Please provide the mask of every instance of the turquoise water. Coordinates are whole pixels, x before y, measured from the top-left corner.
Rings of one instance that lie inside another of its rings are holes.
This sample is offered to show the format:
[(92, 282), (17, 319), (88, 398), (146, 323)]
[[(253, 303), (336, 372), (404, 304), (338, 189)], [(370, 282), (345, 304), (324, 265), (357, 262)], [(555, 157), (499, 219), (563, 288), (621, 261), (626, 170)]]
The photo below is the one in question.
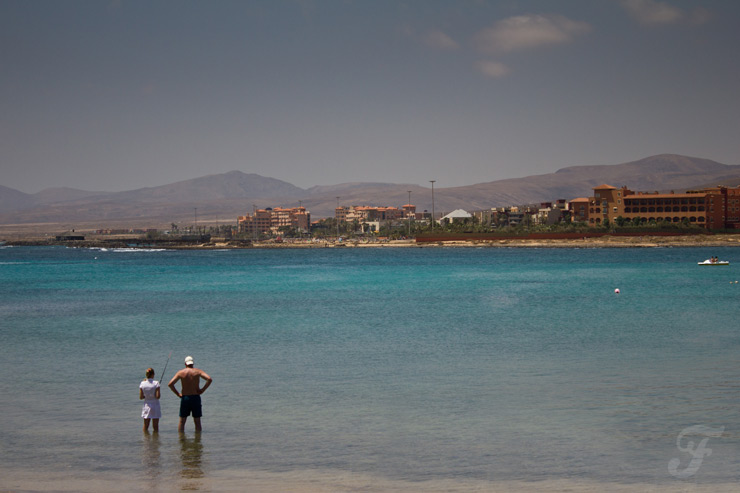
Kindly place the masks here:
[[(740, 480), (739, 385), (740, 319), (740, 249), (582, 249), (423, 248), (199, 251), (112, 251), (39, 247), (0, 249), (0, 357), (3, 363), (0, 463), (5, 470), (65, 471), (83, 477), (132, 474), (144, 468), (151, 477), (203, 477), (234, 469), (270, 471), (335, 470), (412, 481), (461, 478), (491, 481), (575, 478), (618, 483), (680, 481), (668, 470), (671, 459), (679, 459), (681, 471), (689, 466), (688, 438), (676, 443), (682, 431), (695, 424), (723, 430), (706, 443), (713, 451), (687, 480), (698, 484)], [(179, 399), (163, 389), (160, 437), (142, 436), (138, 386), (148, 365), (159, 375), (171, 350), (167, 381), (190, 354), (215, 380), (204, 396), (204, 434), (176, 434)], [(696, 262), (714, 255), (734, 263), (729, 267), (698, 267)]]

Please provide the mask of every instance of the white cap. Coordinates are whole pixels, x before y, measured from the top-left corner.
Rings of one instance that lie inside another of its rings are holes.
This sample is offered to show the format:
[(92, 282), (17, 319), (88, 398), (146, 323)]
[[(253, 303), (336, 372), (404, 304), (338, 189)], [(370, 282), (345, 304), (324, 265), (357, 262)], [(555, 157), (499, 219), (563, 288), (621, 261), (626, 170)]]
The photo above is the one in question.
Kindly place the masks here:
[(187, 356), (185, 359), (185, 366), (194, 365), (194, 361), (192, 357), (193, 356)]

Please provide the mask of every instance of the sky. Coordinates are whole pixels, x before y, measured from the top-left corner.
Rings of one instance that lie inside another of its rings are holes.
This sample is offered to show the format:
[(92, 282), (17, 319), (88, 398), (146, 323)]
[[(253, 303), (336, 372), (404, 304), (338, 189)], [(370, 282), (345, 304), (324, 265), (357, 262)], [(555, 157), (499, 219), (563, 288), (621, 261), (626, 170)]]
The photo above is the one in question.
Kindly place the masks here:
[(124, 191), (237, 170), (279, 179), (303, 188), (351, 182), (403, 183), (444, 188), (549, 173), (568, 166), (619, 164), (666, 152), (710, 159), (726, 164), (740, 164), (740, 2), (729, 0), (243, 0), (194, 1), (182, 0), (1, 0), (0, 5), (0, 185), (31, 193), (54, 186), (96, 191)]

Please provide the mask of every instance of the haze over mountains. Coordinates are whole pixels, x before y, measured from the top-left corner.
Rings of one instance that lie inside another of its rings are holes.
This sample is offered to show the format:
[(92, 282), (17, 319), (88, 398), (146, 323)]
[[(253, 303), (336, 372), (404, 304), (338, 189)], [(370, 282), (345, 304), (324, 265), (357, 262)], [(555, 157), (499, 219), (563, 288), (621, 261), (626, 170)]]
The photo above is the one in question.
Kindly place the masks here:
[[(42, 223), (50, 227), (168, 227), (172, 222), (184, 225), (193, 224), (197, 213), (198, 222), (236, 223), (237, 216), (252, 212), (252, 208), (305, 206), (315, 219), (333, 215), (337, 202), (341, 205), (399, 206), (408, 203), (411, 190), (411, 201), (419, 211), (432, 209), (432, 195), (430, 186), (384, 183), (349, 183), (304, 189), (277, 179), (235, 171), (160, 186), (121, 192), (99, 192), (62, 188), (48, 189), (35, 194), (28, 194), (0, 185), (0, 225)], [(447, 188), (437, 181), (434, 191), (434, 207), (436, 212), (447, 212), (456, 209), (476, 210), (590, 196), (593, 187), (605, 183), (618, 187), (626, 186), (635, 191), (677, 191), (720, 184), (728, 186), (740, 186), (740, 165), (727, 165), (705, 159), (668, 154), (662, 154), (633, 162), (606, 166), (576, 166), (560, 169), (554, 173)]]

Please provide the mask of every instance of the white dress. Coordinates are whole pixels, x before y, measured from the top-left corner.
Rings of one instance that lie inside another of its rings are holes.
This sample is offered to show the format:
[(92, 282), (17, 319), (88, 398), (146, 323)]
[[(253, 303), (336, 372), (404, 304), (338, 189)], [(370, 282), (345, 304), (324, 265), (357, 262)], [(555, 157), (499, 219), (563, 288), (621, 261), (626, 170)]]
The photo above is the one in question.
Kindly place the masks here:
[(160, 419), (161, 417), (160, 400), (155, 398), (156, 389), (161, 387), (160, 386), (159, 382), (152, 379), (148, 379), (141, 382), (140, 387), (145, 397), (142, 412), (142, 418), (147, 419)]

